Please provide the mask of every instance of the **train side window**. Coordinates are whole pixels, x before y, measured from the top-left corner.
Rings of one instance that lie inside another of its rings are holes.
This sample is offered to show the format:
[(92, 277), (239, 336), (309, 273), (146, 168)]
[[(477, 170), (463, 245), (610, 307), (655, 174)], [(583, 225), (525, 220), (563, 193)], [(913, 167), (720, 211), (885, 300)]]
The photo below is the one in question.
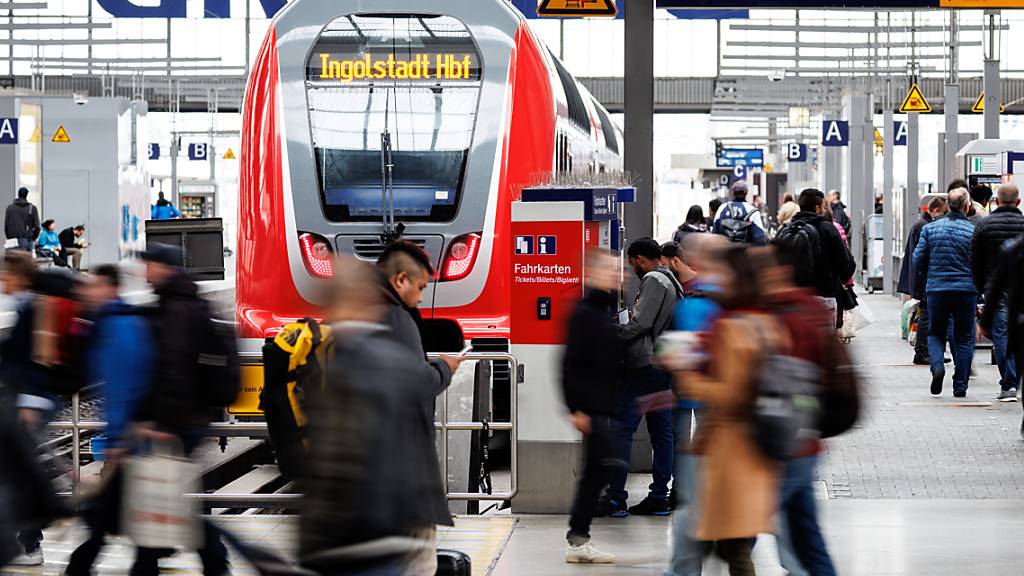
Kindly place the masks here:
[(594, 106), (598, 114), (607, 149), (617, 154), (619, 153), (619, 147), (614, 126), (609, 116), (602, 106), (595, 100), (593, 100)]
[(570, 122), (585, 133), (591, 134), (591, 123), (583, 100), (578, 88), (575, 80), (552, 52), (551, 56), (554, 63), (562, 86), (566, 95)]

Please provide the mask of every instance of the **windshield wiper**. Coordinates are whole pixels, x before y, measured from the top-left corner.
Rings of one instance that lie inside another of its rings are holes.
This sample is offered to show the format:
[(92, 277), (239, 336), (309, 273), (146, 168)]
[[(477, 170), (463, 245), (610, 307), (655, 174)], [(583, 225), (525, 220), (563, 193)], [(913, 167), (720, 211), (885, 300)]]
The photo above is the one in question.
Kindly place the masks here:
[(390, 131), (388, 127), (389, 121), (389, 114), (390, 92), (387, 93), (385, 111), (385, 124), (384, 129), (381, 133), (381, 148), (382, 210), (383, 226), (382, 241), (385, 246), (401, 238), (405, 225), (401, 223), (395, 224), (393, 173), (394, 166)]

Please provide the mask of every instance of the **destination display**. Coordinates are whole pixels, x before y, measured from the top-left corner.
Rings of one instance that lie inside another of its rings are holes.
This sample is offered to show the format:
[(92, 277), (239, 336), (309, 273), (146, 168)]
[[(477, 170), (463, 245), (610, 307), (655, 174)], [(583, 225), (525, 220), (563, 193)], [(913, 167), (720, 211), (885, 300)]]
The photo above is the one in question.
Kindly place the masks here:
[(477, 80), (480, 76), (480, 69), (475, 55), (466, 53), (435, 53), (401, 54), (397, 56), (394, 52), (388, 51), (387, 53), (339, 54), (321, 52), (314, 55), (307, 67), (307, 78), (311, 80), (339, 80), (346, 82), (369, 80), (427, 80), (446, 81)]

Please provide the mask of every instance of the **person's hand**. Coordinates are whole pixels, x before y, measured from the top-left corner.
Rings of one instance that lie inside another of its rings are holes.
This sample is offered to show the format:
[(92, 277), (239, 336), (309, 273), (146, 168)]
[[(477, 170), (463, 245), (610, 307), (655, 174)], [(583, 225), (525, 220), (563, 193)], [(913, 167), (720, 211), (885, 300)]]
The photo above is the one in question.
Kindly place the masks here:
[(585, 435), (589, 435), (592, 430), (592, 422), (590, 416), (580, 411), (576, 411), (570, 416), (573, 426), (580, 432)]
[(442, 361), (449, 367), (451, 373), (454, 374), (458, 369), (461, 364), (465, 358), (461, 356), (442, 355), (438, 358)]
[(26, 427), (33, 430), (39, 428), (42, 422), (42, 411), (31, 408), (19, 408), (17, 416), (19, 422)]

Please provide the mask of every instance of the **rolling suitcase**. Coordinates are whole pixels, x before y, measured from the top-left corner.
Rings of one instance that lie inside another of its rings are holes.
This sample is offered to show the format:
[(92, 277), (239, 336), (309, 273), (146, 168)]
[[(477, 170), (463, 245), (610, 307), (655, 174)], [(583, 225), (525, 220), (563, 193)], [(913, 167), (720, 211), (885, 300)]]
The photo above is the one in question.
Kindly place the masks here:
[(437, 566), (436, 576), (471, 576), (471, 561), (469, 556), (464, 553), (458, 551), (452, 550), (439, 549), (437, 553)]

